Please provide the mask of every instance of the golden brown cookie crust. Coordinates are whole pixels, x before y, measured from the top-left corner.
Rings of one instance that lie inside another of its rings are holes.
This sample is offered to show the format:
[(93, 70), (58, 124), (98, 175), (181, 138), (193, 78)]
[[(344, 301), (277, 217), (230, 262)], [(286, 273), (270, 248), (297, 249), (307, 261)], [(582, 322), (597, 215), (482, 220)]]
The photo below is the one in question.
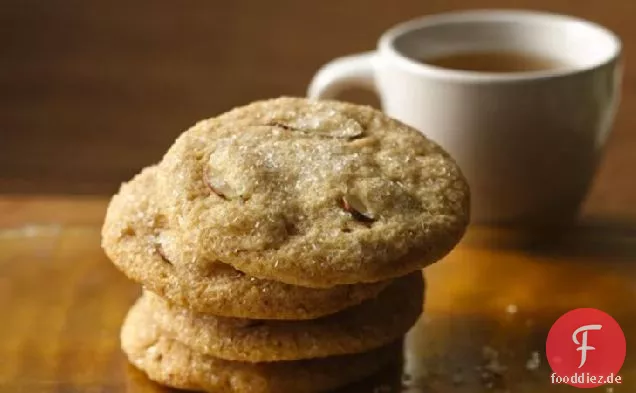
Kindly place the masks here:
[(145, 292), (138, 305), (148, 312), (166, 334), (185, 344), (197, 352), (228, 360), (254, 362), (261, 362), (306, 359), (364, 352), (393, 342), (405, 334), (417, 320), (422, 310), (424, 289), (422, 273), (416, 272), (402, 278), (398, 278), (375, 298), (332, 315), (310, 321), (260, 321), (219, 317), (207, 314), (198, 314), (171, 305), (151, 292)]
[(389, 282), (370, 284), (342, 285), (327, 289), (306, 288), (250, 277), (224, 263), (208, 263), (204, 269), (191, 269), (188, 262), (180, 265), (173, 261), (183, 260), (172, 254), (187, 251), (173, 247), (169, 240), (174, 232), (168, 227), (169, 221), (158, 201), (159, 195), (156, 189), (156, 166), (145, 169), (131, 181), (123, 185), (119, 193), (113, 197), (108, 208), (102, 232), (102, 245), (107, 254), (116, 266), (130, 278), (177, 305), (198, 311), (229, 317), (257, 319), (311, 319), (334, 313), (376, 296)]
[(203, 391), (214, 393), (307, 393), (328, 391), (345, 385), (375, 373), (384, 366), (398, 359), (401, 354), (401, 343), (396, 343), (362, 354), (289, 362), (251, 363), (228, 361), (201, 354), (176, 341), (166, 337), (148, 314), (136, 304), (129, 312), (122, 328), (121, 337), (122, 348), (131, 363), (147, 374), (150, 379), (162, 384), (176, 388)]
[(452, 249), (464, 233), (469, 215), (469, 189), (460, 169), (448, 154), (417, 131), (372, 108), (332, 101), (313, 101), (297, 98), (281, 98), (251, 104), (197, 124), (180, 136), (161, 162), (159, 176), (166, 205), (185, 237), (180, 244), (192, 247), (198, 263), (219, 260), (255, 277), (310, 287), (322, 287), (384, 280), (402, 276), (438, 260)]

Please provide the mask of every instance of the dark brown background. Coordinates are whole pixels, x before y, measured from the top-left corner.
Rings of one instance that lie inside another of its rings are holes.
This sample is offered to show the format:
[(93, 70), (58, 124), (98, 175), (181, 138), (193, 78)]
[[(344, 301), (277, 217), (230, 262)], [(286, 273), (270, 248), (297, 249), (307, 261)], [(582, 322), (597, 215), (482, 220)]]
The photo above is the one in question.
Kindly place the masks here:
[(627, 61), (622, 108), (588, 204), (595, 212), (618, 213), (635, 212), (636, 190), (634, 176), (636, 141), (636, 67), (628, 61), (636, 47), (636, 2), (632, 0), (483, 0), (409, 0), (397, 1), (375, 0), (317, 1), (282, 0), (166, 1), (54, 0), (14, 0), (1, 2), (0, 20), (0, 193), (112, 193), (121, 181), (126, 180), (143, 166), (158, 160), (176, 136), (195, 121), (252, 100), (282, 95), (304, 95), (307, 84), (318, 67), (336, 56), (371, 49), (382, 31), (399, 21), (426, 14), (465, 8), (533, 8), (577, 15), (605, 24), (623, 37)]

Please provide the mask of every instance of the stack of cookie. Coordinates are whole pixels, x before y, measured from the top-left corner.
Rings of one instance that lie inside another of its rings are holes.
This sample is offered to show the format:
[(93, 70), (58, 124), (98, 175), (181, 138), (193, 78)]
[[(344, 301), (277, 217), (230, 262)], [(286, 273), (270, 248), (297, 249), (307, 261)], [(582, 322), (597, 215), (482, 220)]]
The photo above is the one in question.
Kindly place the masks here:
[(424, 289), (420, 269), (446, 255), (460, 239), (468, 222), (468, 187), (459, 169), (445, 151), (413, 129), (368, 107), (329, 101), (282, 98), (252, 104), (199, 123), (181, 135), (159, 164), (146, 168), (115, 195), (110, 203), (103, 230), (103, 247), (113, 263), (131, 279), (143, 285), (144, 292), (128, 314), (122, 330), (122, 348), (132, 363), (153, 380), (172, 387), (213, 392), (317, 392), (333, 389), (374, 373), (401, 353), (400, 340), (421, 314)]

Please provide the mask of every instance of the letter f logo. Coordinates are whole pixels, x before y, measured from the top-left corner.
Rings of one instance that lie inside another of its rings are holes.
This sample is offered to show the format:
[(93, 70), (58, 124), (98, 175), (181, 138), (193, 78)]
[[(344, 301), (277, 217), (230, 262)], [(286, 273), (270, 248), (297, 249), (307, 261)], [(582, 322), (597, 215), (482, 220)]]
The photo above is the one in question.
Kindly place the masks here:
[[(592, 346), (588, 346), (588, 331), (593, 330), (601, 330), (602, 326), (603, 325), (598, 324), (594, 325), (588, 325), (582, 326), (575, 330), (572, 336), (572, 339), (575, 344), (580, 345), (576, 350), (581, 352), (581, 361), (578, 367), (580, 369), (586, 363), (587, 357), (587, 352), (596, 349), (596, 348)], [(581, 333), (582, 339), (580, 343), (577, 337)]]
[[(618, 322), (608, 314), (600, 310), (591, 308), (580, 308), (567, 312), (555, 321), (548, 334), (546, 341), (546, 357), (554, 374), (554, 382), (559, 383), (559, 379), (569, 385), (582, 388), (590, 388), (599, 386), (610, 382), (609, 375), (618, 376), (626, 356), (626, 345), (625, 336)], [(598, 376), (594, 382), (592, 376)], [(582, 382), (580, 377), (584, 377)]]

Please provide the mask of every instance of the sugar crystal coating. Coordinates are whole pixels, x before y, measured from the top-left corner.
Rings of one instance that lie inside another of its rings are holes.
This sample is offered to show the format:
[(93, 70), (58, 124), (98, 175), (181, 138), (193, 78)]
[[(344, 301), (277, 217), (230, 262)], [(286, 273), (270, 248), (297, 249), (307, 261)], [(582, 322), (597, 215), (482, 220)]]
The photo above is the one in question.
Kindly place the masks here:
[(448, 154), (417, 131), (371, 108), (331, 101), (315, 101), (291, 98), (280, 98), (251, 104), (199, 123), (180, 136), (159, 165), (160, 191), (168, 209), (168, 216), (185, 236), (176, 240), (180, 247), (192, 250), (192, 263), (200, 268), (211, 261), (221, 261), (253, 276), (309, 287), (325, 287), (394, 278), (423, 267), (441, 258), (459, 241), (468, 222), (469, 190), (459, 168)]

